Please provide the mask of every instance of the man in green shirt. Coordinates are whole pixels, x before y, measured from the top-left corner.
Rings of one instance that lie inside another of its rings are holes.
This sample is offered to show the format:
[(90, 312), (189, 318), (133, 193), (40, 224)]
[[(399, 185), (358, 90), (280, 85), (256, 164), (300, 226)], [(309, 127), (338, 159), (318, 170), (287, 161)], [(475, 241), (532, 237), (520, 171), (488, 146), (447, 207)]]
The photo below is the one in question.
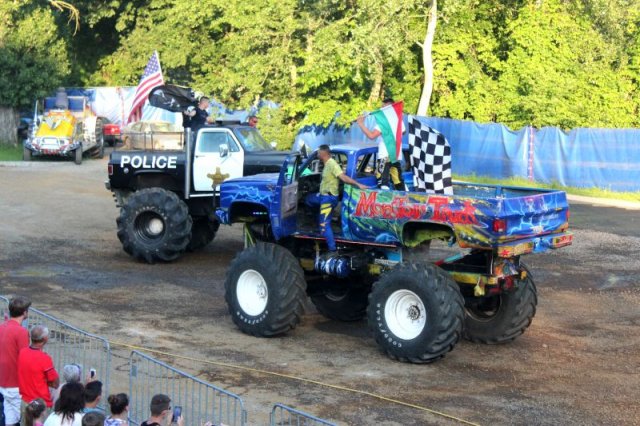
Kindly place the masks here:
[(336, 246), (331, 225), (331, 215), (333, 208), (338, 204), (339, 186), (339, 181), (356, 186), (361, 189), (368, 188), (344, 174), (341, 167), (331, 156), (329, 145), (321, 145), (318, 150), (318, 158), (324, 163), (324, 168), (319, 193), (309, 194), (306, 198), (306, 204), (311, 207), (319, 207), (320, 213), (319, 219), (320, 231), (326, 239), (329, 251), (331, 253), (336, 251)]

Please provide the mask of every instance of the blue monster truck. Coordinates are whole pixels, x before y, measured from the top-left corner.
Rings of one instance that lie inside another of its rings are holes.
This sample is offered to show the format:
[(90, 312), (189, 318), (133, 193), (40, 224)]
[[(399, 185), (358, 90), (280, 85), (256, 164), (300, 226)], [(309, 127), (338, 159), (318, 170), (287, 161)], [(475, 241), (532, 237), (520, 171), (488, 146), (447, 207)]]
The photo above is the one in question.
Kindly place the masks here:
[[(300, 321), (307, 294), (321, 314), (334, 320), (355, 321), (366, 316), (377, 343), (391, 358), (412, 363), (426, 363), (439, 359), (452, 349), (462, 336), (474, 342), (489, 344), (508, 342), (523, 334), (536, 313), (537, 295), (532, 276), (520, 259), (521, 255), (544, 252), (572, 244), (572, 234), (568, 232), (569, 211), (565, 193), (560, 191), (454, 183), (454, 195), (435, 195), (411, 191), (362, 190), (347, 184), (342, 189), (333, 224), (339, 256), (327, 259), (321, 255), (328, 250), (318, 227), (317, 212), (309, 210), (303, 202), (306, 194), (319, 191), (322, 164), (314, 153), (307, 158), (294, 154), (288, 157), (280, 173), (254, 175), (225, 181), (220, 187), (220, 203), (215, 212), (221, 224), (245, 223), (245, 248), (231, 263), (225, 282), (225, 296), (232, 319), (243, 332), (257, 336), (275, 336), (295, 328)], [(377, 148), (365, 145), (342, 145), (332, 147), (332, 153), (347, 175), (368, 186), (375, 186), (374, 166)], [(439, 260), (430, 259), (428, 249), (432, 240), (442, 240), (466, 250), (461, 253)], [(411, 172), (406, 173), (405, 182), (413, 182)]]

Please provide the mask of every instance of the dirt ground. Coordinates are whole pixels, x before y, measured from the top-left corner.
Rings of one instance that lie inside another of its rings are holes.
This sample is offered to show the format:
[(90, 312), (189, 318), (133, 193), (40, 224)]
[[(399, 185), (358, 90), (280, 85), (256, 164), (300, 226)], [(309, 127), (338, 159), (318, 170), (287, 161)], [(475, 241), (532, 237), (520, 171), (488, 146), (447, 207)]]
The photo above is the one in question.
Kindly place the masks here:
[[(368, 391), (451, 414), (481, 424), (553, 425), (640, 424), (640, 277), (640, 211), (576, 205), (571, 208), (575, 245), (549, 254), (528, 256), (527, 260), (538, 287), (539, 303), (534, 322), (524, 335), (511, 344), (490, 347), (462, 341), (443, 360), (429, 365), (410, 365), (391, 361), (378, 350), (364, 322), (344, 324), (327, 320), (316, 312), (310, 302), (302, 325), (284, 337), (262, 340), (241, 334), (231, 322), (223, 297), (224, 274), (230, 261), (242, 247), (241, 228), (222, 227), (215, 241), (202, 252), (191, 253), (171, 264), (146, 265), (132, 260), (123, 252), (115, 233), (115, 220), (118, 213), (110, 193), (104, 187), (106, 160), (87, 161), (79, 167), (69, 162), (35, 162), (15, 167), (0, 166), (0, 294), (24, 293), (33, 298), (34, 306), (91, 332), (114, 339), (185, 355), (278, 372)], [(419, 410), (365, 396), (296, 381), (199, 363), (167, 360), (239, 395), (246, 401), (250, 424), (266, 424), (270, 404), (281, 402), (344, 424), (424, 425), (457, 423)], [(126, 384), (115, 384), (111, 389), (126, 391)]]

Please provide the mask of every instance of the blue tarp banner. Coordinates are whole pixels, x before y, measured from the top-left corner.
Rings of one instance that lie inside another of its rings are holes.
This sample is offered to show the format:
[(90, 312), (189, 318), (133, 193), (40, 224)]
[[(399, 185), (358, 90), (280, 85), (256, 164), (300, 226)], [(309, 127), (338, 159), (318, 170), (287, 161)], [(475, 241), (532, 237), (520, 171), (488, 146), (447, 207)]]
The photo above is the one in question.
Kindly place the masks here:
[(421, 120), (444, 135), (448, 139), (451, 149), (453, 173), (460, 175), (472, 175), (472, 174), (502, 178), (514, 176), (528, 177), (529, 159), (529, 127), (515, 132), (500, 124), (480, 124), (468, 121), (454, 120), (429, 117), (422, 117)]
[[(422, 122), (437, 130), (447, 138), (451, 147), (452, 157), (452, 172), (459, 175), (468, 175), (473, 174), (503, 178), (513, 176), (527, 176), (529, 157), (529, 151), (528, 128), (515, 132), (500, 124), (478, 124), (473, 122), (427, 117), (416, 117)], [(297, 136), (294, 148), (300, 146), (301, 141), (313, 149), (322, 144), (367, 143), (377, 145), (376, 141), (369, 140), (355, 123), (350, 128), (311, 126), (304, 127)], [(365, 126), (372, 130), (375, 124), (373, 117), (366, 117)], [(403, 136), (403, 145), (408, 145), (406, 132)], [(406, 113), (405, 115), (405, 128), (408, 128)]]
[(557, 182), (564, 186), (587, 187), (598, 187), (618, 191), (640, 191), (640, 129), (599, 129), (579, 128), (566, 133), (556, 128), (547, 127), (535, 132), (534, 153), (534, 176), (536, 181), (545, 182)]
[[(606, 188), (615, 191), (640, 191), (640, 129), (597, 129), (579, 128), (566, 133), (557, 128), (548, 127), (537, 130), (528, 127), (514, 132), (502, 124), (491, 123), (483, 124), (468, 121), (429, 117), (416, 117), (421, 121), (445, 135), (451, 147), (453, 173), (459, 175), (476, 175), (496, 178), (521, 177), (545, 183), (557, 182), (565, 186)], [(69, 95), (83, 95), (88, 97), (90, 106), (95, 113), (117, 123), (121, 123), (128, 114), (135, 91), (135, 87), (68, 88)], [(324, 126), (307, 126), (297, 134), (293, 149), (298, 148), (302, 142), (314, 150), (321, 144), (368, 143), (377, 146), (377, 141), (368, 139), (354, 122), (350, 127)], [(181, 124), (181, 115), (155, 108), (147, 104), (143, 110), (143, 120), (164, 121)], [(220, 119), (245, 121), (249, 112), (244, 110), (235, 111), (226, 109), (224, 105), (213, 101), (210, 113)], [(364, 124), (371, 129), (376, 125), (374, 119), (368, 115)], [(262, 101), (261, 107), (278, 108), (277, 104)], [(403, 136), (403, 144), (407, 147), (408, 141), (406, 132)], [(406, 113), (404, 128), (408, 128)]]
[[(528, 127), (514, 132), (502, 124), (483, 124), (467, 121), (428, 117), (417, 117), (446, 136), (451, 147), (453, 173), (459, 175), (476, 175), (497, 178), (520, 177), (543, 183), (558, 183), (565, 186), (602, 188), (614, 191), (640, 191), (640, 129), (576, 129), (566, 133), (556, 128), (543, 128), (538, 130)], [(356, 142), (376, 142), (367, 140), (356, 124), (348, 128), (309, 126), (302, 129), (296, 138), (295, 148), (303, 141), (313, 149), (324, 143), (331, 145)], [(366, 126), (373, 129), (373, 123), (367, 120)], [(403, 141), (406, 145), (406, 134)]]

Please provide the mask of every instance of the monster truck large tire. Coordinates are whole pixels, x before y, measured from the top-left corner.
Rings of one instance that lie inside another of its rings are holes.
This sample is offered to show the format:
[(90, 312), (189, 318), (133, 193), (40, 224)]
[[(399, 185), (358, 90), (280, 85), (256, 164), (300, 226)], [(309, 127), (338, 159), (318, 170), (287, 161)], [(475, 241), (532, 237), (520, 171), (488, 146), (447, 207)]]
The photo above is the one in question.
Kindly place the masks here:
[(483, 299), (480, 303), (472, 298), (468, 299), (465, 306), (465, 321), (463, 335), (466, 339), (477, 343), (494, 344), (507, 343), (522, 335), (531, 323), (536, 312), (537, 300), (537, 289), (531, 276), (528, 272), (525, 280), (516, 280), (515, 288), (511, 291)]
[(187, 206), (175, 193), (159, 188), (148, 188), (135, 192), (129, 196), (121, 209), (120, 215), (117, 220), (118, 231), (117, 235), (127, 253), (137, 259), (152, 263), (159, 261), (172, 261), (179, 257), (185, 250), (191, 238), (192, 221)]
[(192, 252), (207, 246), (215, 237), (220, 225), (218, 221), (212, 222), (206, 217), (198, 217), (193, 219), (192, 231), (192, 235), (186, 250)]
[(323, 294), (311, 295), (311, 300), (320, 314), (332, 320), (347, 322), (359, 321), (366, 316), (366, 311), (368, 304), (369, 288), (344, 288), (342, 289), (333, 289)]
[(378, 344), (388, 356), (399, 361), (415, 363), (429, 363), (443, 357), (454, 347), (461, 337), (464, 318), (464, 301), (457, 285), (446, 272), (431, 264), (420, 264), (404, 263), (385, 274), (374, 285), (369, 297), (368, 316), (369, 325)]
[(231, 263), (225, 280), (225, 297), (231, 317), (240, 330), (244, 333), (260, 337), (268, 337), (282, 334), (295, 328), (300, 321), (304, 311), (304, 302), (306, 298), (306, 284), (303, 271), (297, 259), (286, 248), (270, 243), (258, 243), (241, 252)]
[(82, 145), (81, 145), (77, 147), (74, 152), (74, 162), (76, 165), (80, 165), (82, 163), (83, 155)]

